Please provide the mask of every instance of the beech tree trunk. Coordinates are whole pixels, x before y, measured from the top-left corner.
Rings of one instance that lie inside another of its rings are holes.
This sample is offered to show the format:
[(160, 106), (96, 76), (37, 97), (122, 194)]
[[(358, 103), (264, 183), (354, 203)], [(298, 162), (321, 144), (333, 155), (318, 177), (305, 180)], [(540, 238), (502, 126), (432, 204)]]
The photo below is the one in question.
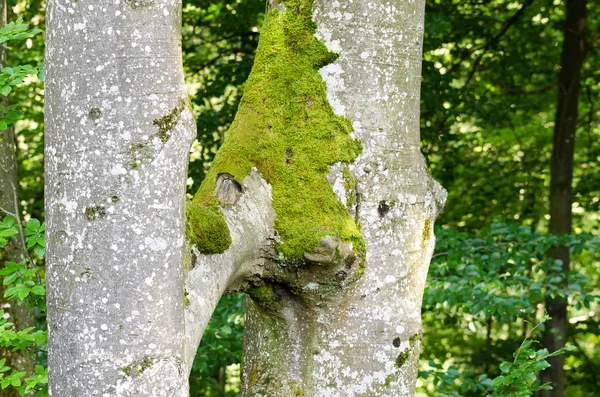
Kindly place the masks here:
[[(575, 143), (577, 125), (581, 72), (586, 50), (585, 36), (586, 0), (567, 0), (566, 5), (566, 17), (564, 27), (564, 36), (560, 66), (557, 111), (555, 121), (553, 150), (551, 164), (550, 205), (550, 218), (549, 232), (553, 234), (568, 234), (572, 233), (573, 170)], [(555, 351), (565, 346), (568, 321), (566, 299), (558, 297), (546, 301), (547, 314), (552, 317), (543, 336), (544, 346), (550, 351)], [(564, 386), (564, 354), (549, 359), (551, 367), (544, 371), (542, 378), (543, 382), (551, 382), (553, 389), (542, 393), (544, 397), (562, 397)], [(562, 246), (553, 249), (549, 252), (550, 257), (562, 261), (562, 269), (565, 274), (570, 270), (570, 260), (569, 247)]]
[[(17, 163), (15, 153), (15, 143), (14, 130), (12, 126), (5, 130), (0, 132), (0, 220), (7, 215), (15, 215), (15, 218), (20, 219), (20, 212), (18, 198), (18, 184), (16, 174)], [(4, 297), (4, 288), (0, 282), (0, 306), (10, 317), (10, 321), (14, 323), (15, 329), (20, 330), (35, 326), (34, 313), (24, 305), (19, 305), (15, 300), (7, 301)], [(23, 371), (32, 374), (35, 366), (35, 357), (27, 352), (11, 352), (11, 349), (0, 349), (0, 358), (8, 357), (7, 365), (19, 371)], [(25, 261), (24, 252), (25, 248), (24, 237), (21, 230), (16, 239), (9, 242), (5, 248), (0, 251), (0, 268), (4, 268), (4, 261), (19, 263)], [(7, 2), (3, 0), (0, 3), (0, 28), (7, 24)], [(6, 45), (0, 45), (0, 67), (6, 66)], [(0, 391), (0, 396), (4, 397), (17, 396), (15, 388), (8, 388)], [(6, 107), (7, 103), (6, 97), (1, 97), (0, 104)]]
[(181, 60), (181, 3), (176, 0), (125, 0), (118, 3), (107, 0), (93, 1), (50, 0), (47, 6), (46, 94), (45, 107), (45, 180), (47, 236), (47, 265), (49, 349), (49, 391), (52, 396), (187, 396), (188, 365), (185, 361), (183, 267), (184, 254), (185, 188), (188, 152), (195, 130), (184, 83)]
[[(354, 204), (347, 205), (359, 224), (366, 243), (364, 274), (356, 281), (345, 280), (347, 269), (334, 273), (331, 281), (313, 278), (300, 293), (283, 284), (275, 284), (280, 307), (273, 314), (254, 299), (248, 298), (243, 373), (243, 395), (298, 396), (413, 396), (421, 341), (421, 301), (428, 267), (434, 246), (433, 221), (444, 200), (445, 193), (428, 174), (419, 146), (419, 103), (424, 7), (424, 1), (393, 3), (384, 1), (358, 2), (315, 0), (314, 19), (317, 25), (317, 37), (323, 40), (329, 49), (340, 54), (339, 59), (319, 71), (327, 85), (327, 96), (335, 112), (351, 120), (355, 136), (362, 142), (363, 152), (349, 168), (354, 186), (345, 191), (341, 166), (332, 166), (329, 178), (341, 199), (350, 204), (350, 195), (355, 195)], [(337, 284), (338, 288), (333, 290), (327, 288), (327, 282)]]
[(185, 203), (186, 156), (195, 131), (184, 88), (180, 52), (180, 3), (176, 0), (127, 0), (116, 5), (105, 0), (94, 3), (53, 0), (48, 1), (46, 73), (46, 190), (50, 395), (55, 396), (100, 395), (188, 396), (187, 376), (203, 332), (220, 297), (228, 291), (246, 291), (249, 296), (242, 394), (278, 396), (409, 396), (413, 394), (421, 336), (420, 306), (427, 270), (434, 244), (433, 222), (446, 194), (428, 175), (419, 147), (419, 99), (424, 0), (395, 6), (381, 0), (365, 4), (350, 1), (270, 0), (256, 58), (236, 119), (203, 184), (191, 203)]

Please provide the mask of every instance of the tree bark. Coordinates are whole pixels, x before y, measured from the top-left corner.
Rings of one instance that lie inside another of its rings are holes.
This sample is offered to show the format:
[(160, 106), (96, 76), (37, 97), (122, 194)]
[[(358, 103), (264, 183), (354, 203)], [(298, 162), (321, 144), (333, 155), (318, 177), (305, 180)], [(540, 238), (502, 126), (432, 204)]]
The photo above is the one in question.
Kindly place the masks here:
[[(331, 167), (329, 178), (341, 200), (349, 204), (353, 194), (357, 203), (348, 205), (360, 225), (366, 245), (365, 273), (357, 280), (345, 279), (348, 269), (335, 273), (330, 282), (338, 287), (334, 292), (325, 283), (298, 276), (306, 285), (294, 288), (278, 281), (272, 285), (278, 305), (276, 309), (267, 307), (255, 296), (247, 300), (247, 310), (242, 389), (242, 395), (288, 396), (292, 395), (321, 396), (412, 396), (416, 378), (421, 339), (421, 301), (428, 267), (434, 245), (433, 221), (445, 198), (445, 192), (428, 175), (419, 146), (419, 101), (424, 2), (420, 1), (393, 6), (386, 2), (336, 2), (317, 0), (314, 4), (314, 19), (317, 24), (317, 35), (331, 50), (341, 54), (337, 61), (324, 67), (320, 72), (327, 85), (327, 96), (335, 112), (351, 120), (355, 136), (362, 141), (363, 152), (349, 168), (354, 186), (344, 188), (342, 165)], [(281, 10), (295, 2), (269, 1), (270, 7)]]
[[(566, 16), (564, 28), (564, 37), (560, 64), (558, 100), (554, 132), (554, 143), (551, 164), (550, 207), (550, 218), (549, 232), (553, 234), (570, 234), (572, 230), (573, 170), (576, 130), (577, 126), (581, 71), (586, 50), (585, 43), (586, 0), (567, 0), (566, 5)], [(564, 347), (566, 340), (566, 332), (568, 323), (566, 299), (558, 297), (546, 300), (546, 310), (552, 318), (543, 337), (544, 346), (551, 352)], [(563, 367), (565, 355), (550, 358), (551, 367), (544, 371), (542, 378), (544, 382), (551, 381), (553, 390), (544, 392), (544, 397), (563, 397), (564, 373)], [(569, 247), (561, 246), (553, 249), (548, 253), (551, 258), (562, 261), (562, 271), (566, 274), (570, 268)]]
[(420, 308), (427, 268), (434, 245), (433, 222), (446, 194), (427, 173), (419, 147), (419, 93), (424, 3), (420, 1), (398, 9), (377, 1), (373, 10), (366, 5), (319, 1), (313, 8), (319, 35), (330, 49), (314, 37), (312, 0), (268, 1), (273, 11), (263, 32), (256, 62), (236, 118), (204, 182), (191, 203), (185, 204), (187, 153), (195, 130), (185, 95), (180, 57), (180, 2), (173, 0), (127, 0), (117, 6), (105, 0), (93, 5), (54, 0), (48, 2), (46, 97), (46, 174), (47, 260), (50, 390), (52, 396), (101, 395), (187, 396), (187, 378), (200, 338), (223, 292), (244, 290), (254, 299), (249, 301), (243, 391), (249, 395), (338, 395), (342, 393), (409, 396), (414, 388), (421, 331)]
[[(4, 218), (8, 213), (16, 215), (16, 218), (20, 218), (20, 212), (18, 198), (18, 185), (16, 173), (17, 165), (15, 153), (15, 143), (14, 130), (12, 126), (5, 130), (0, 132), (0, 218)], [(25, 304), (19, 305), (15, 299), (8, 301), (4, 298), (4, 288), (0, 282), (0, 306), (10, 317), (10, 321), (15, 324), (15, 329), (20, 330), (35, 326), (35, 319), (33, 311), (29, 310)], [(32, 374), (34, 369), (36, 360), (34, 356), (26, 352), (12, 352), (8, 349), (0, 349), (0, 357), (8, 357), (7, 365), (18, 371), (22, 371)], [(25, 261), (24, 252), (26, 248), (23, 243), (24, 237), (21, 229), (15, 241), (10, 241), (4, 249), (0, 250), (0, 268), (4, 267), (4, 262), (9, 261), (19, 263)], [(3, 0), (0, 3), (0, 28), (7, 24), (7, 2)], [(6, 397), (19, 395), (13, 387), (0, 390), (0, 396)], [(0, 45), (0, 67), (6, 66), (6, 45)], [(0, 104), (7, 106), (8, 102), (5, 97), (1, 98)], [(22, 229), (23, 224), (19, 223)]]
[(52, 396), (96, 396), (105, 395), (188, 396), (185, 336), (183, 264), (184, 260), (185, 194), (188, 154), (195, 130), (184, 83), (181, 59), (181, 2), (176, 0), (140, 0), (81, 2), (50, 0), (47, 9), (45, 146), (49, 355), (49, 391)]

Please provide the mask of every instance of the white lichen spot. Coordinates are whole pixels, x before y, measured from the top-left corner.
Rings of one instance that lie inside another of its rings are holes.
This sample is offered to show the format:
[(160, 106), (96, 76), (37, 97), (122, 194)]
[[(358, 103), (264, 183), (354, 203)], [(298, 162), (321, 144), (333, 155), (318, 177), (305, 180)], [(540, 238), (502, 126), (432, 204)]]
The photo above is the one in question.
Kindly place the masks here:
[(114, 175), (123, 175), (127, 173), (127, 171), (123, 166), (122, 164), (118, 164), (114, 165), (111, 171), (111, 174)]
[(156, 252), (157, 251), (162, 251), (167, 249), (167, 243), (164, 239), (159, 237), (159, 238), (146, 237), (144, 240), (145, 245), (151, 250)]

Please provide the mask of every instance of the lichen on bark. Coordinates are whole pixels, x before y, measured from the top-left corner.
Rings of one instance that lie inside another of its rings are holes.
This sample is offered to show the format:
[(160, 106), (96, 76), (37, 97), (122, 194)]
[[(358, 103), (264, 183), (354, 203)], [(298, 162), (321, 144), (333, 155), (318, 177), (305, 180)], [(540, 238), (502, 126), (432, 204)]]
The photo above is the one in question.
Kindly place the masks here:
[[(273, 207), (276, 213), (275, 227), (282, 239), (277, 249), (288, 258), (302, 258), (303, 253), (317, 247), (324, 236), (334, 236), (345, 242), (352, 242), (355, 251), (364, 252), (364, 244), (357, 223), (337, 197), (325, 177), (331, 165), (338, 163), (352, 163), (363, 149), (360, 141), (351, 138), (352, 126), (349, 119), (335, 115), (326, 95), (326, 86), (319, 73), (319, 69), (333, 62), (339, 55), (328, 50), (324, 44), (314, 36), (316, 28), (312, 18), (313, 0), (284, 0), (285, 10), (273, 9), (265, 18), (254, 66), (247, 82), (244, 94), (235, 119), (204, 182), (195, 196), (188, 211), (188, 235), (202, 253), (216, 253), (226, 250), (231, 242), (219, 200), (215, 197), (216, 181), (219, 174), (228, 173), (240, 183), (255, 167), (273, 188)], [(200, 230), (207, 227), (214, 231), (210, 233)]]

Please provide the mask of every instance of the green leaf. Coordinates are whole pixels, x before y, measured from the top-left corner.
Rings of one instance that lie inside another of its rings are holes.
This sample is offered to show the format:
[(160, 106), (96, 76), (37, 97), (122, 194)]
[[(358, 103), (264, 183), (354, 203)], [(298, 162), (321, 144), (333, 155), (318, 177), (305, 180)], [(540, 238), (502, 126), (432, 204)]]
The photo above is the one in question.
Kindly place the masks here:
[(12, 87), (8, 85), (6, 85), (1, 88), (0, 89), (0, 94), (4, 96), (8, 96), (12, 91)]
[(40, 285), (37, 285), (31, 288), (31, 292), (36, 295), (42, 296), (45, 295), (46, 291), (44, 287)]
[(39, 229), (41, 225), (39, 220), (35, 218), (31, 218), (27, 223), (27, 229), (34, 230), (38, 231), (37, 230)]
[(16, 281), (19, 275), (18, 273), (13, 273), (6, 277), (5, 277), (3, 281), (3, 285), (9, 285)]
[(42, 67), (37, 74), (37, 78), (41, 81), (43, 82), (45, 78), (45, 68)]
[(501, 371), (506, 373), (509, 372), (509, 371), (513, 364), (509, 362), (504, 362), (500, 364), (500, 367)]

